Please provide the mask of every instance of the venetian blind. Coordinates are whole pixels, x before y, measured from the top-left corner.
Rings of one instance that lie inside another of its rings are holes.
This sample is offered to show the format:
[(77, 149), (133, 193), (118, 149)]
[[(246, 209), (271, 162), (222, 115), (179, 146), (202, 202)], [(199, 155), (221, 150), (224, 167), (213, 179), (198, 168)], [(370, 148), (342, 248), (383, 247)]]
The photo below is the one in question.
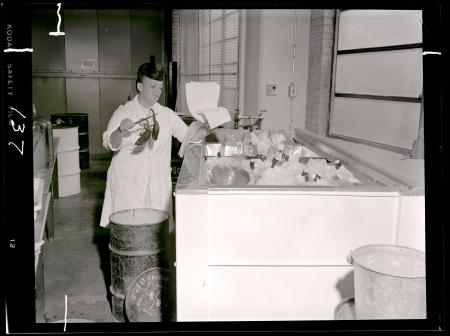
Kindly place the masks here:
[(178, 70), (176, 94), (175, 111), (182, 113), (185, 113), (188, 109), (186, 104), (184, 88), (186, 82), (184, 77), (181, 74), (182, 65), (183, 61), (182, 50), (182, 36), (183, 32), (182, 23), (182, 11), (178, 9), (174, 9), (172, 12), (172, 61), (177, 63), (177, 70)]
[(226, 107), (232, 116), (238, 107), (239, 97), (239, 40), (240, 10), (230, 10), (220, 9), (218, 10), (199, 10), (199, 81), (211, 81), (218, 82), (221, 86), (219, 101), (219, 106)]
[(181, 15), (180, 10), (173, 10), (172, 13), (172, 61), (175, 62), (180, 63), (181, 57), (180, 37), (181, 33)]

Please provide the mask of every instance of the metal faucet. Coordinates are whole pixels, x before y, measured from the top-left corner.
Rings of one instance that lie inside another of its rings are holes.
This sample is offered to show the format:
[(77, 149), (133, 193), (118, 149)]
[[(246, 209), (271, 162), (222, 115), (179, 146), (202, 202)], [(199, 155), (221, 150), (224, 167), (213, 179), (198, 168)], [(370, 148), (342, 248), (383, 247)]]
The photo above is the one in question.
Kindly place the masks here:
[[(255, 129), (260, 130), (262, 121), (264, 119), (265, 115), (266, 112), (267, 114), (267, 110), (265, 109), (261, 109), (259, 115), (255, 116), (250, 116), (250, 132), (252, 132), (253, 131), (253, 127), (255, 127)], [(254, 122), (253, 124), (253, 120), (256, 120), (255, 124)]]
[(240, 121), (243, 120), (250, 119), (250, 117), (244, 116), (240, 116), (239, 109), (234, 110), (236, 111), (234, 118), (234, 129), (239, 129), (240, 125)]
[[(241, 120), (249, 120), (249, 125), (247, 125), (245, 125), (242, 127), (246, 128), (246, 126), (249, 128), (251, 133), (255, 129), (259, 130), (261, 127), (261, 123), (265, 116), (265, 113), (267, 113), (267, 109), (261, 109), (259, 114), (255, 116), (239, 116), (239, 110), (235, 110), (237, 111), (234, 117), (234, 128), (237, 129), (241, 126), (239, 125)], [(255, 119), (255, 123), (253, 122)]]
[(237, 109), (235, 110), (234, 121), (234, 129), (238, 129), (239, 127), (240, 118), (239, 114), (239, 110)]

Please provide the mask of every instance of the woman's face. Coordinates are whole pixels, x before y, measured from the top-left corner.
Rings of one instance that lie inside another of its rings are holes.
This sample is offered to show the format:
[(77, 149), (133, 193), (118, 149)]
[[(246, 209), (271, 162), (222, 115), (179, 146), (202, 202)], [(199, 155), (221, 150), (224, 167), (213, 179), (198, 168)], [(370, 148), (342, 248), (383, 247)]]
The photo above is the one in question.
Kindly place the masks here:
[(154, 105), (159, 99), (162, 92), (163, 86), (163, 82), (151, 79), (145, 76), (144, 76), (141, 82), (137, 83), (137, 88), (139, 92), (139, 96), (141, 99), (141, 103), (143, 103), (146, 107), (150, 107)]

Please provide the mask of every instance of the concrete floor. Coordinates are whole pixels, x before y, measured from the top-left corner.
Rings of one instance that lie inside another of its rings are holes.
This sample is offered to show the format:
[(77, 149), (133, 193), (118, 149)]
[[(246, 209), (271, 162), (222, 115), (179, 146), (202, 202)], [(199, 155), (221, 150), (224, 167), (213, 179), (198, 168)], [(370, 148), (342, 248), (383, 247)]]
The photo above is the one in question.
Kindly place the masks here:
[(80, 175), (81, 181), (81, 190), (79, 194), (54, 200), (54, 238), (52, 242), (47, 242), (43, 247), (45, 294), (45, 322), (64, 320), (65, 308), (65, 294), (68, 298), (67, 319), (86, 319), (95, 322), (114, 322), (110, 308), (109, 287), (110, 283), (109, 242), (109, 230), (98, 225), (101, 212), (106, 180), (106, 173), (110, 160), (91, 160), (89, 169), (82, 170)]

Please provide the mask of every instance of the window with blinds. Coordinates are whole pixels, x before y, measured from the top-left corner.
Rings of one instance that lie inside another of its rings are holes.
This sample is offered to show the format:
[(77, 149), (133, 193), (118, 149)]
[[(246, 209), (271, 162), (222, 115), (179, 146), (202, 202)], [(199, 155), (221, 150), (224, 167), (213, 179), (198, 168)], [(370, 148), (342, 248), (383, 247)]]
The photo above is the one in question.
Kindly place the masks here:
[(181, 48), (180, 44), (181, 32), (181, 15), (180, 10), (176, 9), (172, 10), (172, 60), (173, 62), (177, 62), (179, 64), (181, 60)]
[(182, 34), (183, 30), (182, 25), (182, 11), (178, 9), (173, 9), (172, 12), (172, 61), (177, 63), (177, 82), (175, 102), (175, 111), (181, 113), (185, 113), (187, 111), (187, 107), (185, 97), (184, 86), (186, 82), (184, 76), (182, 76), (181, 72), (183, 60), (182, 51)]
[(409, 151), (418, 133), (421, 105), (422, 79), (422, 38), (421, 11), (409, 10), (346, 10), (338, 13), (336, 24), (336, 47), (334, 67), (334, 92), (332, 92), (329, 130), (330, 136), (351, 140), (399, 152)]
[(199, 81), (211, 81), (218, 82), (221, 86), (219, 101), (219, 106), (226, 107), (232, 116), (238, 107), (239, 99), (239, 42), (240, 10), (230, 10), (220, 9), (218, 10), (199, 10)]

